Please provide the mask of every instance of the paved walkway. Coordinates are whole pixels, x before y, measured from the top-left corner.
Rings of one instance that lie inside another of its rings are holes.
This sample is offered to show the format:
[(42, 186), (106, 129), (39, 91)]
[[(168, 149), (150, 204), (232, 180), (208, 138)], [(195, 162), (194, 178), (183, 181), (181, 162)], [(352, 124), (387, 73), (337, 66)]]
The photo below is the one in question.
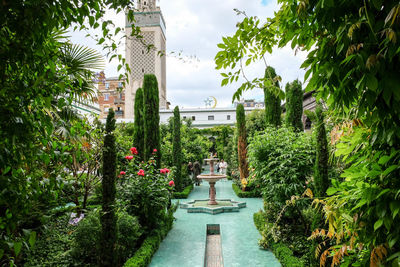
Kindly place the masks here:
[[(221, 229), (222, 253), (225, 267), (238, 267), (242, 266), (249, 267), (274, 267), (281, 266), (273, 254), (269, 251), (260, 249), (258, 245), (258, 241), (261, 237), (253, 222), (253, 214), (263, 207), (262, 199), (249, 198), (240, 200), (247, 202), (247, 207), (242, 209), (238, 212), (217, 214), (213, 215), (201, 213), (187, 213), (187, 210), (178, 208), (175, 214), (176, 220), (172, 229), (162, 243), (154, 256), (150, 265), (152, 267), (199, 267), (204, 266), (204, 262), (206, 235), (206, 224), (220, 224)], [(220, 181), (216, 183), (217, 198), (227, 198), (239, 200), (239, 198), (233, 192), (230, 181)], [(200, 186), (196, 186), (192, 193), (190, 194), (189, 199), (204, 199), (208, 197), (208, 183), (204, 182)], [(189, 200), (180, 200), (184, 202)]]

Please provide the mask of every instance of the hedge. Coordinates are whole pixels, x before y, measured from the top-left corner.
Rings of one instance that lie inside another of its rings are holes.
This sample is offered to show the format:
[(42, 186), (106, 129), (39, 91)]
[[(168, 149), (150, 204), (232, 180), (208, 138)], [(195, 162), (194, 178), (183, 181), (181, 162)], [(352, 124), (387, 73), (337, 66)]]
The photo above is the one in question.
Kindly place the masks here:
[[(284, 267), (304, 267), (305, 265), (303, 261), (299, 258), (298, 258), (293, 255), (293, 251), (283, 243), (279, 242), (280, 243), (275, 243), (271, 244), (270, 248), (271, 250), (282, 265)], [(261, 234), (265, 227), (265, 219), (261, 211), (256, 213), (254, 213), (253, 218), (254, 224), (259, 231)]]
[(181, 192), (174, 192), (173, 194), (173, 198), (176, 199), (184, 199), (188, 198), (189, 195), (193, 189), (193, 185), (192, 184), (188, 186)]
[(241, 198), (256, 198), (260, 197), (259, 193), (258, 193), (254, 191), (242, 191), (237, 184), (233, 183), (232, 184), (232, 188), (237, 196)]
[(177, 210), (177, 205), (174, 206), (169, 212), (167, 220), (165, 224), (161, 228), (156, 230), (145, 239), (142, 244), (140, 248), (135, 252), (134, 256), (129, 259), (122, 267), (145, 267), (149, 265), (153, 256), (158, 249), (160, 244), (165, 237), (172, 228), (174, 219), (173, 214)]

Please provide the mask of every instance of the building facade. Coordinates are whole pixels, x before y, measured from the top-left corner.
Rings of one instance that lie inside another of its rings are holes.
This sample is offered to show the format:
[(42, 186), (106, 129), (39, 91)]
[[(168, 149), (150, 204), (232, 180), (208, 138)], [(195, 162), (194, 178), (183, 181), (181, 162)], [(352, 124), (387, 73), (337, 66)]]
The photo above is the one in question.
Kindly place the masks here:
[(111, 77), (101, 81), (98, 85), (98, 103), (100, 110), (100, 119), (104, 119), (107, 117), (109, 108), (113, 108), (115, 112), (115, 117), (120, 119), (125, 118), (125, 99), (124, 80), (119, 80), (118, 77)]
[[(236, 108), (208, 108), (180, 109), (180, 114), (181, 118), (186, 119), (192, 119), (192, 126), (200, 129), (205, 128), (210, 128), (216, 126), (227, 125), (234, 126), (236, 123)], [(173, 117), (173, 110), (160, 110), (160, 124), (166, 124), (171, 117)], [(250, 107), (245, 107), (245, 115), (258, 108)]]
[[(129, 76), (129, 82), (125, 89), (125, 118), (134, 118), (134, 102), (136, 90), (142, 86), (144, 74), (153, 74), (157, 77), (159, 90), (160, 109), (164, 109), (167, 107), (166, 84), (166, 59), (165, 55), (166, 47), (166, 29), (165, 22), (160, 9), (156, 4), (156, 0), (138, 0), (137, 5), (137, 10), (134, 14), (135, 20), (134, 25), (140, 27), (143, 39), (139, 39), (131, 37), (132, 29), (131, 27), (132, 23), (126, 19), (126, 61), (132, 70)], [(152, 49), (148, 49), (148, 45), (153, 45)]]

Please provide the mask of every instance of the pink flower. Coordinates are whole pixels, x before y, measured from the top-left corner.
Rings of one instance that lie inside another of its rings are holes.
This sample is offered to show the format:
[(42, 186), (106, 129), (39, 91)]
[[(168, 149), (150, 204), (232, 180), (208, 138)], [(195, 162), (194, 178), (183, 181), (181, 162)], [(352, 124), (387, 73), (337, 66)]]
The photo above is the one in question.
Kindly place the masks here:
[(153, 149), (153, 153), (156, 153), (157, 151), (157, 149)]
[(132, 160), (133, 158), (133, 156), (129, 155), (124, 157), (126, 158), (124, 159)]
[(125, 175), (127, 173), (125, 171), (121, 171), (120, 174), (121, 175)]
[(161, 169), (160, 168), (160, 173), (165, 174), (165, 173), (169, 173), (171, 171), (169, 169), (165, 168)]
[(169, 187), (170, 185), (171, 187), (175, 185), (173, 180), (172, 179), (169, 183)]
[(145, 174), (143, 169), (140, 169), (138, 173), (136, 173), (140, 176), (144, 176)]
[(131, 147), (130, 150), (132, 154), (137, 155), (138, 153), (137, 148), (135, 147)]

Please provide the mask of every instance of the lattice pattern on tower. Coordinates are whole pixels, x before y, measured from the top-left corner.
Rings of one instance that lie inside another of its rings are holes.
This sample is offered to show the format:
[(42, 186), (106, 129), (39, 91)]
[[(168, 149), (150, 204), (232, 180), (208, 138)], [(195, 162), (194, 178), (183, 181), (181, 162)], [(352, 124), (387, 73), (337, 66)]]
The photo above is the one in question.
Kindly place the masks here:
[[(132, 63), (131, 70), (133, 79), (138, 80), (143, 79), (144, 74), (153, 73), (155, 72), (155, 57), (156, 49), (153, 48), (150, 52), (148, 52), (146, 46), (141, 43), (141, 42), (137, 40), (133, 40), (132, 45), (131, 61)], [(155, 44), (155, 36), (154, 32), (143, 32), (142, 34), (144, 38), (143, 39), (146, 45)]]

